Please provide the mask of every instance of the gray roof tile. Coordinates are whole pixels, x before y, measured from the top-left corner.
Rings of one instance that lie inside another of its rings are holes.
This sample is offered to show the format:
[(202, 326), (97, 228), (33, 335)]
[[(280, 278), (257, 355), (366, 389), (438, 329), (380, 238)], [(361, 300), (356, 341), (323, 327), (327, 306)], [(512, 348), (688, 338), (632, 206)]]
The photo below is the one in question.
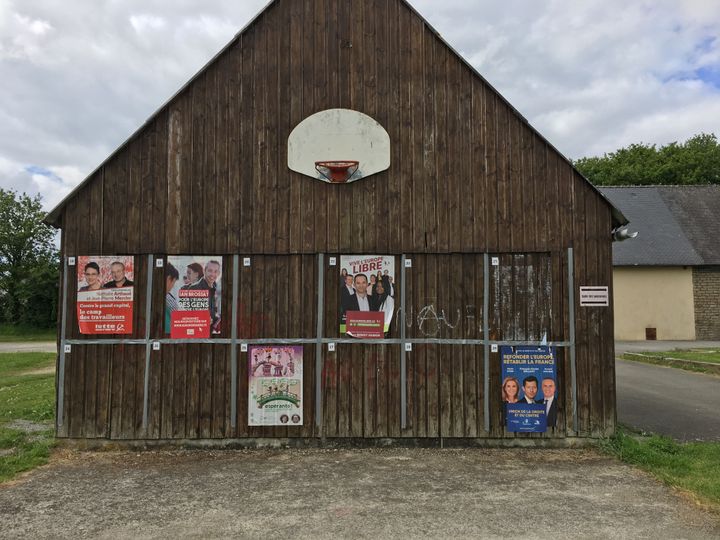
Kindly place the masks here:
[(601, 192), (630, 220), (629, 230), (639, 232), (638, 238), (613, 243), (613, 263), (617, 266), (637, 265), (672, 266), (720, 265), (720, 186), (628, 186), (624, 187), (600, 187)]

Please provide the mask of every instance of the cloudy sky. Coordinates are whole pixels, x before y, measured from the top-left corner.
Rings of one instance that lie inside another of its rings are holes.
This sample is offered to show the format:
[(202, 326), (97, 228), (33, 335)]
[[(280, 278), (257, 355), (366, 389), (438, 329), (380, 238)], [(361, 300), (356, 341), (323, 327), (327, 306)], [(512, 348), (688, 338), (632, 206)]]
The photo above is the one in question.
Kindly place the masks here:
[[(683, 140), (700, 132), (720, 134), (720, 3), (715, 0), (411, 0), (416, 9), (567, 157), (597, 156), (634, 142), (661, 144)], [(0, 0), (0, 188), (40, 193), (49, 209), (101, 162), (241, 29), (267, 2), (263, 0), (70, 0)]]

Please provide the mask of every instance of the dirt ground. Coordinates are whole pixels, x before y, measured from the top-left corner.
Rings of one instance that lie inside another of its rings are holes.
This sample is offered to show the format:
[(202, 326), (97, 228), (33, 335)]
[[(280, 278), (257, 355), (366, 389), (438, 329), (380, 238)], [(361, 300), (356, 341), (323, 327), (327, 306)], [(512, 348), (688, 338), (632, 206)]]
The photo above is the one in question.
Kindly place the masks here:
[(291, 538), (523, 537), (528, 538), (720, 538), (719, 516), (708, 513), (640, 471), (590, 450), (378, 449), (348, 450), (267, 450), (219, 451), (73, 452), (64, 450), (52, 463), (0, 488), (0, 536), (4, 538), (216, 538), (220, 537)]

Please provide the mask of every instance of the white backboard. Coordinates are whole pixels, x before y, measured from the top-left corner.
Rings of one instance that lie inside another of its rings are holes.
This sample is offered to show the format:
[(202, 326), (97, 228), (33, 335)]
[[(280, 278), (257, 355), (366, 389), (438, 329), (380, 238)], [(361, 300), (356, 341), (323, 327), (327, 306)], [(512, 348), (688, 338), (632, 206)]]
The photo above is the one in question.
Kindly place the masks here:
[(374, 119), (363, 113), (347, 109), (328, 109), (309, 116), (294, 128), (288, 139), (288, 167), (292, 170), (323, 181), (330, 181), (316, 170), (316, 161), (359, 161), (358, 169), (348, 181), (354, 181), (387, 170), (390, 165), (390, 138), (386, 130)]

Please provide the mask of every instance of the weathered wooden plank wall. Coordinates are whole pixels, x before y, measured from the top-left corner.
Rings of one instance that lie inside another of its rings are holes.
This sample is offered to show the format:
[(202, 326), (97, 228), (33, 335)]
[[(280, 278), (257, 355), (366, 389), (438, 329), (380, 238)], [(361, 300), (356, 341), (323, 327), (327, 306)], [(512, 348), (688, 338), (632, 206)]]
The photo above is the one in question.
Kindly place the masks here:
[[(500, 355), (492, 352), (490, 366), (490, 433), (484, 431), (484, 371), (482, 346), (417, 344), (407, 356), (407, 427), (400, 430), (400, 349), (399, 345), (339, 344), (335, 352), (322, 351), (323, 408), (322, 427), (316, 430), (314, 419), (314, 345), (305, 345), (304, 380), (304, 427), (251, 428), (247, 426), (247, 355), (239, 354), (237, 386), (238, 428), (230, 427), (230, 345), (221, 344), (168, 344), (151, 353), (148, 395), (148, 425), (142, 426), (144, 390), (144, 347), (139, 345), (76, 345), (66, 359), (64, 424), (58, 435), (70, 437), (132, 439), (268, 437), (517, 437), (503, 429), (500, 396)], [(498, 264), (489, 266), (489, 336), (495, 340), (536, 341), (566, 341), (569, 327), (566, 305), (566, 258), (545, 253), (497, 254)], [(397, 338), (404, 323), (408, 338), (483, 339), (483, 255), (470, 254), (432, 255), (412, 255), (413, 267), (407, 271), (407, 313), (397, 312), (389, 336)], [(251, 265), (239, 267), (238, 338), (246, 340), (269, 338), (315, 338), (318, 259), (311, 255), (251, 256)], [(580, 426), (587, 416), (589, 434), (605, 433), (608, 426), (597, 417), (613, 396), (614, 385), (603, 391), (586, 383), (610, 375), (596, 372), (592, 363), (578, 363)], [(558, 384), (561, 394), (557, 428), (544, 436), (553, 437), (573, 434), (569, 359), (565, 350), (558, 349)], [(339, 278), (336, 267), (328, 267), (325, 274), (324, 337), (339, 336)], [(163, 338), (164, 293), (161, 269), (155, 268), (150, 338)], [(232, 280), (231, 258), (224, 258), (223, 318), (230, 320)], [(144, 338), (144, 309), (138, 301), (134, 338)], [(137, 265), (136, 283), (145, 283), (148, 267), (141, 257)], [(79, 338), (73, 306), (69, 311), (70, 336)], [(221, 337), (231, 332), (225, 323)], [(394, 293), (399, 300), (401, 292), (398, 284)]]
[[(241, 269), (240, 320), (265, 337), (314, 335), (309, 299), (315, 293), (315, 253), (408, 253), (417, 261), (408, 281), (409, 311), (432, 305), (446, 310), (451, 326), (436, 320), (438, 337), (482, 337), (482, 252), (501, 253), (501, 268), (490, 273), (499, 308), (491, 313), (491, 337), (569, 337), (566, 248), (573, 247), (576, 285), (611, 285), (610, 234), (611, 207), (497, 92), (456, 56), (402, 0), (278, 0), (117, 152), (65, 206), (60, 217), (63, 255), (134, 254), (138, 259), (135, 337), (144, 337), (145, 254), (224, 254), (226, 284), (230, 282), (230, 254), (252, 254), (257, 261), (249, 270)], [(230, 429), (229, 351), (227, 346), (171, 345), (151, 354), (149, 428), (141, 430), (144, 346), (75, 348), (67, 360), (64, 423), (58, 435), (90, 437), (190, 437), (273, 436), (294, 429)], [(399, 431), (399, 347), (389, 346), (344, 346), (324, 355), (324, 436), (484, 436), (482, 348), (426, 345), (408, 356), (408, 429)], [(326, 185), (287, 169), (287, 138), (292, 128), (311, 113), (334, 107), (352, 108), (375, 117), (389, 132), (393, 146), (389, 171), (346, 185)], [(569, 355), (562, 353), (563, 434), (595, 435), (612, 431), (615, 425), (612, 311), (577, 306), (578, 426), (572, 425), (572, 402), (569, 395)], [(158, 286), (153, 300), (152, 337), (160, 337), (162, 292)], [(69, 276), (68, 329), (77, 338), (73, 276)], [(491, 400), (498, 400), (498, 357), (491, 357)], [(335, 332), (336, 308), (326, 302), (325, 331)], [(415, 311), (407, 335), (421, 338), (431, 321), (420, 328)], [(317, 435), (310, 408), (301, 436)], [(240, 362), (238, 406), (242, 418), (245, 397)], [(311, 361), (306, 359), (306, 390), (314, 388)], [(492, 436), (499, 436), (497, 417), (491, 417)], [(462, 309), (458, 324), (452, 319), (454, 305)], [(162, 283), (162, 271), (154, 270), (156, 283)], [(303, 288), (294, 288), (300, 271)]]

